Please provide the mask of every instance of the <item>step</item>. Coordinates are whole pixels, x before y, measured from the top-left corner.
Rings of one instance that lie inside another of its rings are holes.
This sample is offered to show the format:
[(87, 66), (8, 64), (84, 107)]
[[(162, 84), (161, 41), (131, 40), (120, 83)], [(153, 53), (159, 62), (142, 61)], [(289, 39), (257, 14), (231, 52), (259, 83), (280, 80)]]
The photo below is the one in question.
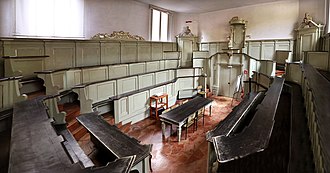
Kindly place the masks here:
[(87, 130), (82, 126), (79, 127), (72, 132), (72, 133), (74, 137), (77, 141), (83, 137), (83, 136), (87, 134)]
[(67, 127), (70, 132), (72, 132), (79, 128), (81, 126), (77, 120), (75, 119), (73, 120), (69, 122), (68, 121)]

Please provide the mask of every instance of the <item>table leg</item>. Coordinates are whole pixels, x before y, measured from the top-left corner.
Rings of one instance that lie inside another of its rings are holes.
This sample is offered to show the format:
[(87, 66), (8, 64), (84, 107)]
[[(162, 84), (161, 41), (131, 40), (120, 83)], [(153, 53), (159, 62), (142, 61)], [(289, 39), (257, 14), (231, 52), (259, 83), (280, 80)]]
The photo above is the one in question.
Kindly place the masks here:
[(180, 142), (181, 138), (181, 126), (178, 126), (178, 142)]
[(166, 126), (165, 122), (162, 122), (162, 136), (164, 140), (165, 138), (165, 130)]

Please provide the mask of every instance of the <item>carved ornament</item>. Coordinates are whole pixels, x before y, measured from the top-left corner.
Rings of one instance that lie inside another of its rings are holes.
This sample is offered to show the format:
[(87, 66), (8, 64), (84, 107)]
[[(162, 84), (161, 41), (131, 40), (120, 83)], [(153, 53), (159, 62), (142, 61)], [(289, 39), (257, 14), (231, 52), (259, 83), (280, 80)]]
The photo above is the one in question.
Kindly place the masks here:
[(142, 37), (137, 35), (132, 35), (128, 33), (130, 32), (118, 31), (113, 31), (113, 33), (112, 34), (104, 33), (99, 33), (93, 36), (92, 39), (109, 40), (133, 40), (137, 41), (136, 40), (140, 41), (141, 40), (146, 40)]
[(317, 24), (317, 23), (313, 21), (313, 19), (310, 15), (310, 14), (306, 12), (305, 15), (305, 16), (303, 20), (298, 29), (298, 30), (304, 28), (318, 27), (322, 27), (322, 26), (321, 24)]
[(240, 24), (245, 25), (247, 24), (247, 21), (243, 20), (244, 19), (237, 17), (239, 16), (236, 16), (232, 18), (229, 22), (230, 25)]
[(182, 32), (178, 35), (175, 37), (195, 37), (195, 36), (191, 31), (189, 27), (190, 26), (185, 26), (187, 27), (184, 27)]

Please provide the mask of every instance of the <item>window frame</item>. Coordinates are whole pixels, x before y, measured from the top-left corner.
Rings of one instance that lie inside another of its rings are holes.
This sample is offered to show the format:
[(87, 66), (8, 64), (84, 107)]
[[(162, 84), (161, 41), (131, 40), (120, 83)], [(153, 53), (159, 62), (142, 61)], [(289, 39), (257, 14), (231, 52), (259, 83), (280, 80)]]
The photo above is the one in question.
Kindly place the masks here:
[[(170, 24), (172, 12), (168, 10), (158, 7), (151, 5), (150, 6), (150, 15), (151, 13), (150, 21), (150, 40), (153, 41), (168, 42), (170, 38)], [(153, 24), (154, 26), (153, 20), (154, 16), (153, 14), (153, 10), (156, 10), (160, 12), (159, 29), (159, 33), (158, 40), (153, 40)], [(167, 36), (166, 40), (162, 40), (161, 38), (162, 30), (162, 13), (166, 13), (168, 17), (167, 22)]]

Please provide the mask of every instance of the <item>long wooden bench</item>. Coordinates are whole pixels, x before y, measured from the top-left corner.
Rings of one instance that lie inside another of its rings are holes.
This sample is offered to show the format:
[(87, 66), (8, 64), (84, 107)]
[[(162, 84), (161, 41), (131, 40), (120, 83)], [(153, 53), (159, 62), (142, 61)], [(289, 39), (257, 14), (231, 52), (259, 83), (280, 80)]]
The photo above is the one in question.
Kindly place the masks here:
[[(73, 91), (78, 94), (80, 102), (81, 113), (89, 113), (95, 111), (99, 111), (103, 113), (114, 109), (115, 119), (116, 123), (122, 122), (124, 124), (130, 122), (134, 123), (143, 119), (149, 116), (147, 113), (149, 99), (150, 95), (167, 93), (169, 96), (169, 103), (173, 105), (176, 100), (177, 91), (183, 89), (191, 89), (198, 86), (198, 80), (205, 77), (201, 75), (201, 68), (181, 68), (179, 69), (164, 70), (160, 71), (147, 73), (129, 77), (125, 77), (111, 80), (91, 83), (75, 87)], [(109, 108), (102, 110), (95, 106), (110, 106), (109, 102), (113, 102), (113, 108)]]
[(149, 61), (145, 61), (131, 63), (115, 64), (84, 66), (68, 68), (50, 70), (36, 71), (38, 77), (44, 80), (46, 89), (46, 93), (51, 95), (68, 90), (72, 89), (74, 86), (84, 84), (103, 81), (108, 80), (114, 80), (120, 78), (134, 76), (140, 74), (161, 71), (159, 70), (173, 69), (177, 68), (179, 64), (178, 58), (176, 59), (169, 59)]
[(314, 159), (315, 167), (317, 172), (330, 172), (330, 148), (328, 144), (330, 140), (330, 135), (328, 126), (330, 122), (330, 94), (330, 81), (328, 80), (315, 69), (312, 65), (308, 64), (302, 64), (302, 74), (303, 76), (301, 86), (302, 84), (303, 94), (304, 98), (309, 129), (311, 137), (311, 141)]
[(274, 119), (282, 89), (284, 81), (284, 79), (280, 78), (275, 78), (274, 81), (269, 89), (266, 93), (264, 98), (258, 107), (256, 112), (253, 118), (248, 126), (240, 133), (235, 135), (225, 136), (217, 136), (212, 138), (213, 144), (216, 152), (217, 160), (221, 163), (244, 157), (251, 154), (262, 151), (267, 147), (270, 138), (274, 123)]
[(243, 100), (240, 103), (240, 104), (235, 107), (230, 114), (213, 129), (207, 132), (206, 137), (206, 139), (210, 142), (212, 142), (212, 138), (218, 136), (228, 136), (235, 131), (233, 130), (238, 127), (238, 126), (244, 119), (250, 111), (254, 110), (256, 106), (260, 103), (264, 96), (264, 92), (257, 92), (259, 93), (252, 92), (245, 96)]
[(108, 153), (108, 157), (110, 161), (113, 159), (118, 159), (126, 157), (135, 155), (136, 157), (132, 170), (136, 169), (141, 173), (147, 173), (151, 168), (151, 154), (152, 146), (151, 144), (145, 145), (141, 145), (137, 139), (128, 136), (122, 132), (115, 126), (109, 124), (99, 116), (95, 113), (89, 113), (87, 114), (83, 114), (77, 117), (78, 122), (82, 124), (87, 130), (91, 134), (91, 139), (96, 146), (100, 149)]
[(103, 167), (93, 167), (94, 164), (91, 161), (79, 148), (77, 142), (72, 139), (69, 134), (64, 134), (68, 132), (63, 129), (59, 132), (63, 135), (58, 135), (52, 125), (53, 119), (48, 117), (44, 104), (42, 103), (45, 97), (42, 96), (35, 99), (16, 103), (14, 106), (13, 111), (12, 130), (8, 172), (58, 172), (108, 172), (129, 173), (135, 158), (134, 156), (130, 156), (115, 160), (116, 161), (110, 163)]

